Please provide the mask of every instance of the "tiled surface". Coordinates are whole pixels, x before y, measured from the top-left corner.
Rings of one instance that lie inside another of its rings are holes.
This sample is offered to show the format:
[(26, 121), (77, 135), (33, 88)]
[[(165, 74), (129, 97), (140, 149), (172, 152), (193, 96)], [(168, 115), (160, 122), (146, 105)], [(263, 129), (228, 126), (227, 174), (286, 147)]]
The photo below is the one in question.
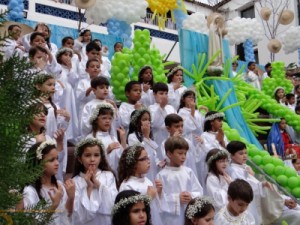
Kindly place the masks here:
[(163, 39), (165, 39), (173, 41), (177, 41), (178, 39), (178, 35), (172, 34), (173, 33), (169, 33), (162, 31), (153, 29), (140, 26), (134, 26), (134, 29), (139, 29), (143, 30), (144, 29), (148, 29), (150, 31), (150, 35), (153, 37), (157, 37)]

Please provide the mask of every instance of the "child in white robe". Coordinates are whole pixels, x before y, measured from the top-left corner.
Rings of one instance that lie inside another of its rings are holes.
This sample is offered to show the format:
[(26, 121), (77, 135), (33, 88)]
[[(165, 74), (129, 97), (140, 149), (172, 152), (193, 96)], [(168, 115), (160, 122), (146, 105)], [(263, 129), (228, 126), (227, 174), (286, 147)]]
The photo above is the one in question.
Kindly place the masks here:
[(104, 102), (97, 105), (92, 114), (89, 120), (92, 127), (92, 132), (86, 137), (91, 137), (96, 138), (102, 141), (107, 159), (110, 166), (116, 174), (120, 158), (124, 148), (126, 148), (126, 137), (125, 130), (121, 127), (117, 128), (118, 134), (119, 132), (120, 142), (118, 140), (115, 136), (109, 133), (111, 128), (115, 112), (113, 105), (106, 102)]
[[(119, 191), (128, 190), (134, 190), (140, 192), (141, 194), (148, 195), (152, 200), (150, 205), (151, 209), (151, 213), (152, 219), (153, 224), (162, 224), (159, 213), (160, 212), (159, 199), (159, 195), (161, 195), (162, 187), (162, 183), (158, 180), (151, 180), (144, 176), (150, 171), (150, 159), (144, 147), (138, 144), (132, 146), (125, 149), (121, 157), (118, 170), (118, 176), (120, 184)], [(155, 185), (152, 183), (155, 182)]]
[(157, 179), (161, 181), (163, 189), (160, 199), (161, 211), (161, 218), (164, 225), (183, 225), (185, 216), (184, 214), (186, 206), (192, 198), (198, 197), (203, 195), (203, 190), (196, 176), (190, 168), (183, 166), (189, 146), (185, 139), (181, 137), (175, 136), (168, 138), (165, 144), (166, 154), (170, 161), (157, 175)]
[(177, 113), (176, 112), (173, 106), (169, 105), (168, 104), (168, 87), (165, 83), (157, 82), (153, 87), (153, 91), (155, 100), (155, 104), (149, 106), (149, 109), (151, 113), (151, 115), (153, 130), (154, 141), (160, 146), (165, 139), (169, 136), (164, 124), (165, 118), (168, 114), (175, 113)]
[(207, 113), (206, 113), (205, 117), (204, 126), (204, 131), (202, 135), (201, 136), (203, 142), (201, 145), (202, 153), (200, 154), (200, 158), (199, 162), (200, 170), (201, 171), (199, 174), (200, 179), (200, 183), (204, 186), (206, 177), (208, 172), (206, 163), (205, 162), (206, 157), (208, 152), (212, 149), (216, 148), (217, 149), (226, 149), (226, 145), (228, 144), (228, 141), (222, 129), (222, 122), (224, 117), (224, 113), (219, 113), (215, 111), (211, 111)]
[(159, 160), (157, 156), (158, 146), (153, 140), (152, 137), (153, 139), (151, 128), (151, 115), (148, 109), (146, 108), (142, 108), (134, 111), (133, 112), (131, 116), (129, 130), (127, 140), (128, 145), (131, 146), (137, 143), (138, 143), (142, 144), (147, 152), (150, 159), (150, 169), (146, 175), (150, 180), (154, 180), (157, 174), (157, 167), (159, 163)]
[(176, 111), (179, 109), (180, 101), (180, 99), (184, 91), (188, 89), (184, 86), (183, 85), (184, 80), (183, 79), (183, 69), (181, 66), (177, 66), (177, 67), (172, 68), (168, 74), (167, 73), (168, 83), (168, 90), (169, 88), (168, 95), (168, 103), (174, 107)]
[(84, 28), (80, 31), (78, 39), (75, 39), (74, 44), (74, 50), (79, 51), (82, 59), (81, 61), (84, 61), (85, 64), (88, 59), (86, 52), (86, 48), (87, 44), (91, 42), (92, 38), (92, 34), (90, 30)]
[(138, 80), (141, 85), (142, 90), (141, 101), (142, 104), (147, 107), (155, 103), (154, 97), (153, 94), (153, 90), (152, 90), (154, 83), (152, 69), (152, 67), (147, 65), (142, 67), (141, 68), (138, 74)]
[[(257, 224), (261, 223), (263, 210), (260, 203), (260, 198), (265, 197), (266, 188), (272, 189), (270, 182), (262, 182), (257, 179), (254, 175), (253, 171), (250, 167), (246, 165), (247, 157), (247, 153), (246, 146), (243, 142), (237, 141), (231, 141), (227, 146), (228, 151), (230, 152), (232, 161), (231, 166), (231, 177), (234, 179), (242, 179), (248, 182), (251, 186), (254, 192), (254, 196), (255, 202), (251, 203), (249, 208), (249, 212), (253, 215)], [(300, 206), (296, 202), (296, 201), (287, 196), (281, 195), (284, 200), (282, 206), (283, 211), (281, 215), (278, 215), (279, 218), (273, 223), (278, 224), (283, 220), (285, 220), (290, 224), (296, 225), (300, 223)]]
[(253, 200), (253, 191), (250, 185), (246, 181), (238, 179), (232, 182), (231, 182), (228, 188), (227, 195), (228, 193), (228, 204), (221, 209), (216, 215), (214, 221), (214, 225), (233, 225), (231, 224), (240, 225), (257, 225), (253, 217), (247, 210), (248, 206)]
[(223, 150), (215, 149), (213, 149), (209, 151), (207, 155), (206, 160), (208, 167), (209, 172), (206, 181), (206, 187), (208, 196), (209, 196), (214, 200), (215, 204), (215, 209), (217, 213), (221, 208), (222, 208), (227, 205), (228, 200), (227, 199), (227, 193), (228, 187), (232, 180), (226, 171), (228, 164), (229, 154), (227, 151)]
[(43, 164), (43, 171), (36, 181), (31, 185), (25, 187), (23, 191), (23, 198), (21, 203), (17, 206), (17, 210), (23, 210), (30, 209), (38, 204), (41, 200), (45, 200), (51, 207), (46, 210), (54, 211), (52, 217), (53, 221), (49, 225), (71, 225), (69, 217), (72, 214), (73, 202), (75, 194), (75, 183), (71, 180), (66, 181), (65, 185), (59, 181), (56, 180), (55, 176), (58, 170), (59, 163), (58, 158), (59, 153), (56, 147), (56, 143), (52, 141), (46, 141), (44, 142), (39, 142), (35, 144), (30, 148), (28, 152), (28, 156), (27, 160), (32, 162), (32, 166), (37, 166)]
[(141, 97), (141, 86), (139, 82), (137, 81), (129, 81), (125, 86), (125, 94), (128, 100), (128, 102), (122, 102), (119, 108), (119, 112), (121, 120), (121, 124), (123, 128), (124, 128), (127, 132), (129, 128), (130, 118), (131, 114), (134, 110), (139, 109), (143, 106), (140, 101)]
[(103, 144), (99, 139), (91, 138), (84, 139), (76, 145), (75, 153), (76, 157), (73, 180), (74, 180), (76, 186), (73, 213), (73, 225), (80, 225), (84, 224), (89, 225), (96, 225), (100, 224), (111, 225), (111, 215), (112, 209), (117, 192), (116, 181), (113, 173), (110, 168), (106, 159), (106, 156)]

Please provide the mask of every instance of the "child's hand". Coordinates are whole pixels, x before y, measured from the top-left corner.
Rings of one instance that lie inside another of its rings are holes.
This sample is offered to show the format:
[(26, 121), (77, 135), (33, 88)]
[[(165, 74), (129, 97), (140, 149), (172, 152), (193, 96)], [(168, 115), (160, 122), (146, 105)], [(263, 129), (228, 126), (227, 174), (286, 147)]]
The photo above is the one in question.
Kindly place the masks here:
[(40, 133), (42, 134), (39, 134), (35, 136), (36, 142), (36, 143), (41, 142), (47, 141), (46, 140), (45, 133)]
[(178, 131), (175, 131), (173, 135), (173, 136), (178, 137), (182, 136), (182, 132)]
[(199, 109), (200, 110), (205, 110), (203, 111), (207, 112), (209, 111), (208, 107), (204, 106), (200, 106)]
[(160, 180), (155, 180), (155, 184), (156, 188), (158, 194), (161, 195), (163, 186)]
[(164, 168), (166, 164), (166, 160), (163, 160), (159, 162), (158, 165), (160, 168)]
[(72, 68), (72, 63), (71, 58), (67, 58), (69, 59), (63, 59), (62, 62), (70, 71)]
[(225, 180), (229, 185), (232, 181), (231, 177), (225, 172), (223, 172), (223, 176)]
[(173, 84), (174, 91), (175, 90), (176, 90), (180, 88), (181, 86), (181, 82), (177, 82)]
[(64, 109), (58, 109), (57, 112), (57, 114), (63, 116), (67, 122), (70, 121), (70, 115), (68, 111)]
[(296, 207), (297, 205), (297, 203), (292, 199), (286, 199), (284, 205), (285, 203), (285, 207), (286, 206), (290, 209), (292, 209)]
[(135, 105), (135, 107), (134, 105), (135, 109), (139, 109), (143, 107), (142, 103), (138, 101)]
[(83, 36), (80, 36), (77, 38), (79, 42), (82, 42), (83, 40)]
[(93, 175), (93, 171), (89, 168), (86, 173), (85, 172), (84, 178), (87, 184), (87, 188), (93, 188), (94, 185), (91, 179), (92, 175)]
[(219, 129), (218, 133), (217, 131), (216, 140), (224, 147), (225, 147), (224, 144), (225, 146), (224, 139), (224, 131), (221, 129)]
[(71, 179), (69, 179), (65, 181), (64, 186), (66, 190), (66, 192), (68, 196), (68, 198), (73, 199), (74, 199), (75, 195), (75, 182)]
[(151, 85), (148, 83), (143, 83), (143, 91), (146, 92), (150, 89)]
[(148, 186), (147, 193), (147, 195), (151, 197), (152, 200), (155, 196), (156, 196), (157, 192), (155, 188), (152, 186)]
[(96, 170), (94, 170), (92, 176), (91, 175), (91, 180), (93, 184), (93, 188), (99, 189), (98, 188), (100, 187), (100, 183), (96, 178)]
[(117, 111), (117, 106), (115, 102), (113, 100), (109, 99), (106, 99), (104, 100), (114, 106), (114, 107)]
[(59, 129), (55, 132), (53, 136), (55, 139), (57, 143), (58, 144), (62, 144), (63, 142), (65, 130), (62, 128), (60, 129)]
[(191, 194), (188, 192), (181, 192), (180, 195), (180, 203), (183, 204), (188, 204), (192, 198), (191, 199)]
[(119, 148), (120, 147), (120, 143), (118, 142), (114, 142), (110, 144), (109, 144), (107, 148), (107, 154), (109, 154), (115, 149)]
[(249, 165), (248, 167), (247, 165), (246, 170), (250, 175), (254, 176), (255, 174), (251, 167)]
[(59, 183), (58, 186), (58, 188), (55, 187), (50, 189), (48, 192), (50, 198), (52, 202), (52, 207), (56, 209), (58, 206), (63, 196), (63, 192), (62, 188)]
[(142, 121), (141, 126), (141, 131), (144, 137), (148, 139), (150, 138), (150, 134), (151, 130), (150, 123), (149, 121)]
[(201, 136), (194, 134), (194, 137), (197, 142), (201, 144), (205, 143), (204, 142), (204, 141), (201, 137)]
[(92, 91), (92, 87), (89, 87), (86, 91), (85, 97), (86, 95), (86, 97), (89, 96)]
[(117, 132), (119, 133), (120, 139), (127, 137), (126, 136), (126, 131), (123, 127), (119, 127), (118, 129), (117, 127)]
[(263, 185), (263, 187), (265, 187), (271, 190), (275, 190), (274, 189), (271, 183), (270, 183), (266, 181), (262, 183)]

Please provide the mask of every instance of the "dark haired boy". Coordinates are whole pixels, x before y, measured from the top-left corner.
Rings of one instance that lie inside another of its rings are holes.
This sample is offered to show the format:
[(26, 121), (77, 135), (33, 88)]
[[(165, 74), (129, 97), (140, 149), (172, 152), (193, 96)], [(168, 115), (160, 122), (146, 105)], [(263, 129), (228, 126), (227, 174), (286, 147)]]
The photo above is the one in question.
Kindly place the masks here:
[(5, 39), (5, 43), (3, 47), (2, 46), (2, 50), (4, 54), (4, 60), (6, 60), (13, 56), (15, 54), (20, 57), (22, 57), (23, 56), (25, 52), (25, 48), (24, 47), (19, 40), (21, 36), (22, 29), (20, 26), (16, 24), (13, 24), (8, 27), (8, 38)]

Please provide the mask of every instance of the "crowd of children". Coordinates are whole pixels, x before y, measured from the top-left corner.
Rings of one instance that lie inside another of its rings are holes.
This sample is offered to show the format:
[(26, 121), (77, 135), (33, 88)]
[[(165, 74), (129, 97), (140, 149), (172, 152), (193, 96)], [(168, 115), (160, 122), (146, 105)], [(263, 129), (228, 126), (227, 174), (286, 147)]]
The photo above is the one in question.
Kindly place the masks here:
[[(16, 209), (29, 209), (43, 199), (49, 203), (50, 210), (54, 211), (52, 224), (59, 225), (77, 224), (130, 225), (165, 225), (260, 224), (264, 222), (263, 202), (274, 189), (273, 185), (256, 179), (252, 170), (246, 165), (247, 157), (246, 146), (241, 142), (229, 142), (222, 129), (223, 113), (209, 110), (205, 107), (196, 108), (196, 92), (183, 86), (183, 69), (179, 66), (175, 67), (167, 74), (168, 84), (153, 81), (152, 67), (147, 65), (141, 68), (138, 77), (138, 81), (129, 81), (124, 88), (127, 101), (117, 106), (109, 83), (111, 66), (107, 57), (102, 55), (103, 46), (100, 40), (92, 40), (91, 31), (83, 29), (76, 40), (70, 37), (63, 38), (61, 50), (50, 42), (51, 32), (46, 24), (38, 24), (34, 32), (23, 37), (20, 43), (18, 34), (20, 28), (17, 24), (9, 27), (10, 39), (4, 49), (6, 60), (14, 54), (27, 58), (32, 63), (33, 87), (36, 93), (37, 102), (29, 107), (40, 109), (28, 126), (28, 131), (34, 135), (25, 146), (29, 162), (34, 166), (42, 166), (43, 172), (37, 180), (23, 189), (23, 199)], [(278, 196), (278, 202), (272, 206), (279, 211), (271, 222), (275, 224), (285, 220), (291, 225), (300, 223), (300, 212), (295, 200), (285, 196)], [(75, 144), (75, 166), (72, 179), (64, 180), (67, 162), (67, 144)], [(116, 43), (115, 50), (122, 51), (122, 43)], [(248, 79), (254, 81), (253, 74), (249, 74)], [(294, 160), (295, 165), (300, 163)]]

